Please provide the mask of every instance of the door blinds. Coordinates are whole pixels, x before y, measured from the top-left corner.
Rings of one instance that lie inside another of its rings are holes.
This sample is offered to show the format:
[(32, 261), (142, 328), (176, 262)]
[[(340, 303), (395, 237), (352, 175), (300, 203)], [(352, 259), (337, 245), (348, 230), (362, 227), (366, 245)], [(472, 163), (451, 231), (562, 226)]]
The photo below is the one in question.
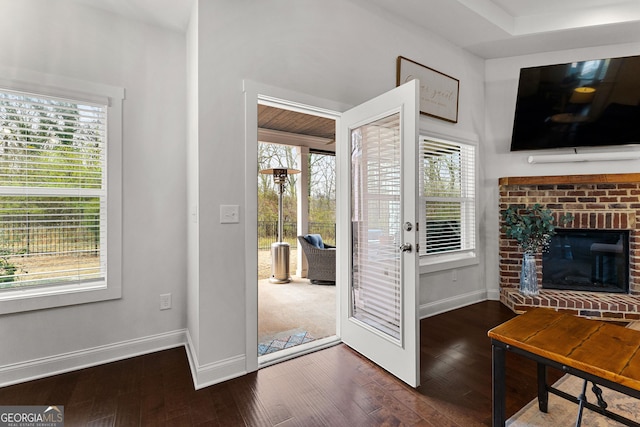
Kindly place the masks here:
[(352, 295), (353, 301), (352, 316), (395, 339), (400, 339), (401, 289), (400, 256), (397, 246), (400, 231), (401, 211), (401, 158), (400, 135), (400, 114), (398, 113), (363, 126), (352, 131), (351, 139), (352, 147), (352, 222), (353, 226)]

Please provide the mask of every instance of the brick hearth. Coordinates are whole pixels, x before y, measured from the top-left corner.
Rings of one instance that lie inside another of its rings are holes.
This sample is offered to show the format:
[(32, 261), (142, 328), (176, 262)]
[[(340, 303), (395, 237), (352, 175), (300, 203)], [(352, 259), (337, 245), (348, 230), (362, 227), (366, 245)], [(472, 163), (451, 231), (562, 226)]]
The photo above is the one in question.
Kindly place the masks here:
[(549, 290), (542, 289), (539, 295), (534, 297), (522, 295), (516, 288), (501, 288), (500, 299), (503, 304), (510, 308), (516, 313), (520, 314), (534, 307), (545, 307), (585, 317), (596, 318), (603, 320), (628, 321), (640, 320), (640, 296), (618, 294), (575, 291)]
[[(518, 292), (522, 255), (515, 241), (508, 239), (503, 232), (500, 236), (500, 296), (501, 302), (519, 314), (533, 307), (548, 307), (582, 316), (617, 321), (640, 320), (640, 174), (606, 174), (602, 175), (585, 175), (500, 178), (499, 182), (500, 192), (500, 210), (506, 209), (510, 205), (530, 205), (538, 203), (551, 209), (556, 217), (570, 212), (576, 219), (567, 228), (585, 228), (605, 230), (629, 230), (630, 269), (629, 274), (630, 294), (619, 294), (541, 289), (540, 296), (527, 298)], [(538, 258), (538, 274), (540, 283), (542, 271), (541, 254)]]

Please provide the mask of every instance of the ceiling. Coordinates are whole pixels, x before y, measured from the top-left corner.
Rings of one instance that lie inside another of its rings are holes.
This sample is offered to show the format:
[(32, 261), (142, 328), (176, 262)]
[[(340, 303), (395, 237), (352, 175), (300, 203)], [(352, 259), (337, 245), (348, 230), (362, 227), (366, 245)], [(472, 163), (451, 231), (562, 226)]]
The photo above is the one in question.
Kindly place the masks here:
[(331, 119), (306, 114), (294, 111), (277, 108), (260, 104), (258, 107), (258, 127), (261, 129), (268, 129), (274, 131), (306, 135), (329, 140), (328, 142), (332, 142), (335, 138), (335, 121)]
[[(636, 42), (640, 41), (640, 1), (636, 0), (348, 0), (381, 15), (395, 17), (396, 21), (407, 22), (437, 34), (483, 58), (496, 58), (550, 51), (604, 45)], [(194, 0), (68, 0), (113, 12), (180, 31), (186, 30)]]
[[(348, 0), (395, 22), (409, 24), (431, 32), (483, 58), (496, 58), (594, 46), (640, 42), (640, 0)], [(74, 2), (126, 16), (133, 19), (183, 32), (187, 28), (194, 0), (60, 0)], [(310, 139), (307, 146), (319, 148), (329, 148), (335, 140), (335, 123), (331, 120), (261, 105), (259, 112), (259, 128), (265, 131), (261, 136), (266, 140), (277, 141), (286, 140), (291, 135), (307, 135), (318, 140)]]
[(433, 32), (483, 58), (495, 58), (604, 45), (636, 42), (640, 41), (640, 1), (636, 0), (350, 0), (376, 6), (381, 11), (395, 15), (399, 18)]
[(259, 104), (258, 109), (258, 141), (289, 145), (305, 146), (314, 151), (335, 152), (335, 132), (336, 124), (333, 119), (312, 115), (290, 110)]

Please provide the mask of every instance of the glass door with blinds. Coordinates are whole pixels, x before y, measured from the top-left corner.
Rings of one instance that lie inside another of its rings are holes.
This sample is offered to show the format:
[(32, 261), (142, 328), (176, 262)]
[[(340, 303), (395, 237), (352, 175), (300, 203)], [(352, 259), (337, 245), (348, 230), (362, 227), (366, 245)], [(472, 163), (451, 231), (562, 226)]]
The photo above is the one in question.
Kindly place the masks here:
[(348, 248), (348, 253), (340, 258), (341, 292), (340, 328), (342, 341), (413, 387), (419, 386), (419, 321), (417, 309), (418, 263), (419, 248), (418, 239), (418, 142), (417, 137), (419, 85), (417, 81), (412, 81), (344, 113), (341, 120), (342, 154), (341, 171), (348, 184), (343, 187), (343, 206), (348, 206), (338, 218), (342, 230), (346, 230), (338, 247)]

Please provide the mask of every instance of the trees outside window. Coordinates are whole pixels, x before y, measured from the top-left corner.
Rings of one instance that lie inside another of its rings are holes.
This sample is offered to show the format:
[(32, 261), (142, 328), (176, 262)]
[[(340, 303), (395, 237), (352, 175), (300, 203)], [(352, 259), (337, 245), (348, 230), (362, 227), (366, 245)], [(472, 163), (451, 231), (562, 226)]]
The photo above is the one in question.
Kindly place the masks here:
[(335, 232), (336, 190), (335, 167), (335, 155), (332, 153), (310, 153), (309, 162), (310, 171), (309, 176), (309, 232), (321, 235), (324, 241), (335, 246), (336, 240)]
[(427, 256), (474, 251), (476, 230), (475, 211), (475, 188), (476, 184), (475, 157), (475, 146), (451, 141), (440, 140), (433, 138), (422, 138), (421, 142), (422, 202), (425, 227), (421, 239), (421, 255)]
[[(321, 234), (328, 243), (335, 244), (335, 204), (336, 200), (335, 177), (335, 156), (331, 153), (323, 153), (311, 152), (309, 156), (309, 232)], [(275, 241), (278, 212), (278, 194), (271, 176), (258, 173), (258, 209), (259, 243), (260, 249), (268, 249), (271, 242)], [(296, 159), (296, 147), (259, 142), (258, 147), (258, 171), (270, 168), (288, 168), (299, 169)], [(297, 194), (296, 185), (300, 175), (290, 175), (283, 197), (284, 240), (295, 247), (297, 234), (296, 225)]]
[(106, 253), (104, 249), (106, 226), (105, 154), (106, 150), (106, 106), (20, 92), (0, 91), (0, 288), (9, 288), (66, 284), (106, 278)]

